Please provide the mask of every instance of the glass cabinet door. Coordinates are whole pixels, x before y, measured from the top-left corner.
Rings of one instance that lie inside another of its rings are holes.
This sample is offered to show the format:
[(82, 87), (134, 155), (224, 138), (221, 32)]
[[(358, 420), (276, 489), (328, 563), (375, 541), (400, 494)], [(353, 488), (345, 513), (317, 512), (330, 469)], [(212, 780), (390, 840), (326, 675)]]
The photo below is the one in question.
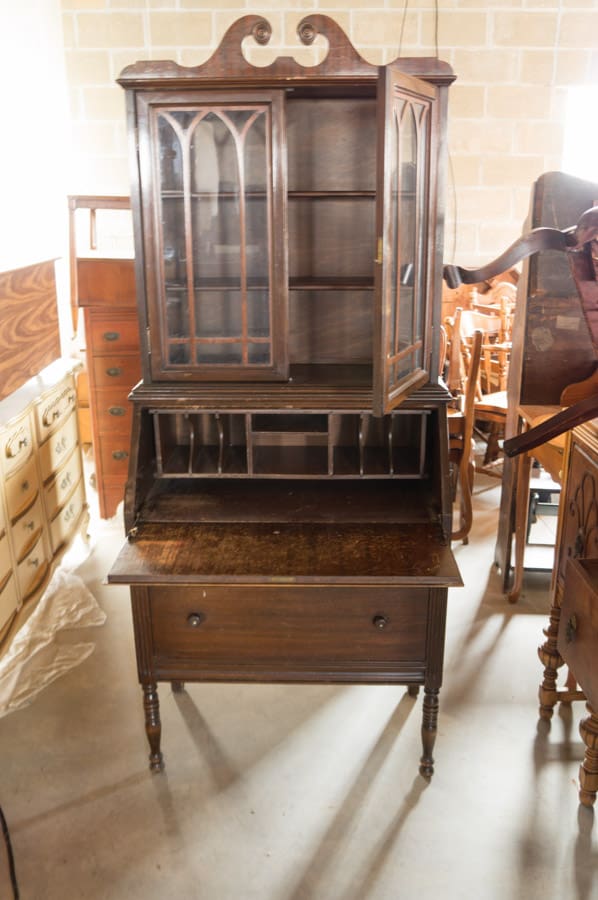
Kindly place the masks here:
[(384, 85), (379, 113), (379, 142), (376, 281), (376, 346), (374, 354), (374, 411), (379, 415), (390, 410), (429, 378), (429, 349), (427, 345), (429, 305), (430, 263), (425, 249), (433, 244), (432, 223), (429, 210), (433, 207), (431, 176), (431, 159), (435, 157), (433, 110), (436, 90), (432, 85), (398, 72), (390, 65), (383, 74)]
[(147, 287), (152, 379), (264, 380), (287, 377), (286, 329), (287, 283), (283, 245), (284, 189), (280, 147), (282, 98), (278, 92), (262, 92), (240, 99), (216, 93), (177, 95), (176, 104), (155, 95), (145, 101), (139, 115), (143, 210), (147, 258), (150, 268)]

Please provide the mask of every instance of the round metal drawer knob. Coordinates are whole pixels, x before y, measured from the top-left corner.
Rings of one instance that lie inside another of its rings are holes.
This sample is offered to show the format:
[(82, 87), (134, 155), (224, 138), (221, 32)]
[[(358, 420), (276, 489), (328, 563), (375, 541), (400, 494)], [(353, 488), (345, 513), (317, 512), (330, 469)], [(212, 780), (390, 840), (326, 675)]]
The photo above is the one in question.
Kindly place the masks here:
[(200, 613), (191, 613), (187, 618), (187, 624), (192, 628), (198, 628), (204, 620), (204, 615)]
[(385, 629), (388, 626), (389, 622), (388, 618), (384, 615), (377, 615), (373, 617), (372, 622), (373, 626), (378, 629), (381, 630)]

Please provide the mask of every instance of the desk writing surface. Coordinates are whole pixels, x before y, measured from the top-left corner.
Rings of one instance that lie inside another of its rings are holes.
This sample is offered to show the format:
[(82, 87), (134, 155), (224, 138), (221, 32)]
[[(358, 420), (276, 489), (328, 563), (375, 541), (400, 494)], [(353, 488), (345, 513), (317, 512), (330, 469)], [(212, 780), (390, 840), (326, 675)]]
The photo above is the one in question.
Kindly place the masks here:
[(159, 523), (142, 525), (135, 536), (124, 545), (108, 577), (110, 583), (144, 584), (228, 582), (237, 583), (359, 583), (434, 586), (460, 586), (462, 582), (448, 542), (444, 543), (439, 528), (429, 523), (384, 525), (360, 524), (339, 525), (306, 523), (236, 523), (169, 524)]

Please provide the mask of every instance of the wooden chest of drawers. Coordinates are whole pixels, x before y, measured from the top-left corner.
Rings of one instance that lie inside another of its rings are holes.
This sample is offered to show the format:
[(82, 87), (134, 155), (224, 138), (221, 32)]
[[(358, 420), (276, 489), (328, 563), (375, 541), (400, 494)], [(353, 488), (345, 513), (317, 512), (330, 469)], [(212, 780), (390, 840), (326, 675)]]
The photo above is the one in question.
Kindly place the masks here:
[(127, 398), (131, 389), (140, 378), (141, 370), (138, 327), (135, 302), (134, 260), (124, 259), (79, 258), (77, 262), (78, 284), (78, 303), (84, 309), (86, 350), (88, 371), (93, 444), (100, 514), (104, 518), (111, 518), (123, 497), (128, 470), (131, 428), (131, 410)]
[(3, 485), (0, 494), (0, 637), (5, 635), (22, 605), (38, 599), (46, 585), (54, 565), (80, 525), (86, 521), (85, 491), (77, 422), (77, 407), (74, 371), (79, 365), (68, 360), (57, 360), (0, 403), (0, 469)]

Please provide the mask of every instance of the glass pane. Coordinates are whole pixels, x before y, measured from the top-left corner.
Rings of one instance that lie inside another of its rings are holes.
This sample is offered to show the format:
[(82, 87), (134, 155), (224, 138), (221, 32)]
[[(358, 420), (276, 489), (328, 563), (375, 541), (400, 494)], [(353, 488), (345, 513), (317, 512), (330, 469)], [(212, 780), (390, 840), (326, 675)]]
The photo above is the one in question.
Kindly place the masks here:
[(170, 120), (164, 116), (158, 116), (158, 135), (160, 166), (161, 191), (183, 191), (183, 165), (182, 150), (179, 138)]
[(190, 353), (188, 344), (172, 344), (169, 346), (168, 359), (169, 364), (174, 365), (188, 365), (190, 361)]
[(270, 337), (270, 298), (267, 291), (251, 290), (248, 294), (248, 317), (247, 328), (249, 337)]
[(197, 345), (196, 356), (196, 363), (206, 365), (212, 364), (219, 365), (239, 365), (243, 362), (242, 355), (242, 345), (239, 343), (204, 343)]
[(414, 339), (414, 323), (413, 312), (414, 294), (413, 287), (416, 274), (416, 243), (418, 239), (416, 209), (417, 167), (417, 135), (415, 123), (413, 105), (408, 103), (404, 108), (400, 132), (400, 206), (399, 210), (400, 230), (399, 238), (400, 274), (399, 327), (396, 350), (402, 349), (412, 344)]
[(239, 291), (197, 291), (196, 296), (196, 309), (195, 316), (197, 337), (240, 337), (242, 332), (241, 295)]
[(167, 284), (185, 285), (187, 281), (184, 229), (184, 201), (182, 197), (162, 197), (162, 247), (164, 279)]
[(269, 343), (264, 343), (256, 344), (250, 343), (248, 346), (248, 361), (250, 364), (261, 365), (265, 365), (269, 364), (271, 360), (270, 355), (270, 347)]
[[(399, 142), (400, 134), (398, 116), (398, 112), (396, 109), (390, 132), (390, 149), (388, 159), (390, 174), (391, 192), (389, 214), (389, 237), (391, 258), (390, 263), (390, 289), (387, 354), (394, 357), (395, 351), (395, 336), (397, 328), (398, 305), (397, 276), (399, 263), (398, 252), (399, 212), (399, 199), (398, 195), (399, 187), (398, 171), (399, 161)], [(394, 377), (390, 380), (394, 384)]]
[(186, 293), (182, 292), (168, 292), (166, 296), (166, 312), (167, 334), (169, 338), (174, 338), (189, 337), (190, 335), (187, 298)]
[(244, 169), (246, 189), (248, 193), (254, 192), (263, 193), (267, 190), (268, 178), (268, 161), (267, 154), (266, 117), (263, 111), (254, 111), (254, 117), (245, 136), (244, 145)]
[(239, 175), (235, 139), (229, 127), (216, 113), (210, 112), (196, 126), (191, 144), (191, 164), (193, 203), (192, 211), (194, 274), (196, 284), (212, 279), (229, 284), (240, 285), (241, 263), (240, 242)]
[(246, 254), (247, 276), (249, 283), (253, 282), (267, 288), (269, 281), (268, 226), (268, 199), (248, 196), (246, 207)]

